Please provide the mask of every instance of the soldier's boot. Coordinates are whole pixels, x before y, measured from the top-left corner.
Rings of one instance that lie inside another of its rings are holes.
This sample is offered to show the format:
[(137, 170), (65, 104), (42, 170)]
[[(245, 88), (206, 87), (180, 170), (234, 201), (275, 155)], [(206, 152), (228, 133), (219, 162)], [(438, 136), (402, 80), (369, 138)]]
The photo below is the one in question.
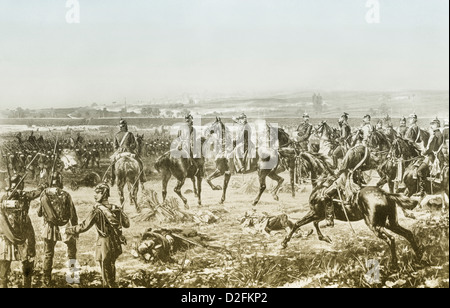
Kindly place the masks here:
[(419, 184), (418, 182), (419, 187), (418, 192), (413, 195), (416, 197), (424, 197), (425, 195), (425, 183), (426, 179), (422, 177), (418, 177)]
[(24, 261), (22, 262), (23, 278), (23, 288), (31, 288), (32, 286), (32, 278), (34, 266), (34, 261)]
[(115, 182), (115, 177), (116, 179), (115, 172), (115, 164), (112, 164), (111, 167), (111, 186), (114, 186)]

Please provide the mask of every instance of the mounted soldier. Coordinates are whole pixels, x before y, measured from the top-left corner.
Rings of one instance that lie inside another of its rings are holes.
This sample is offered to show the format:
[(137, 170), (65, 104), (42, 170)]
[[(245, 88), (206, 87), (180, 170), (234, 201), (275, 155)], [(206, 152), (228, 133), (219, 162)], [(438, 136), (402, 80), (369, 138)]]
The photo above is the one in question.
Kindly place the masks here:
[(449, 121), (450, 120), (446, 119), (444, 121), (444, 127), (442, 132), (444, 140), (443, 154), (444, 154), (446, 161), (447, 165), (448, 164), (449, 158)]
[(363, 117), (363, 123), (361, 127), (362, 133), (363, 133), (362, 140), (362, 144), (366, 146), (367, 145), (367, 141), (371, 134), (373, 133), (374, 129), (373, 125), (371, 123), (371, 116), (368, 114)]
[(420, 143), (420, 129), (418, 125), (417, 124), (417, 115), (414, 113), (409, 116), (409, 126), (405, 134), (405, 139), (415, 143)]
[[(198, 154), (199, 150), (197, 142), (197, 132), (193, 124), (193, 116), (189, 112), (185, 117), (185, 125), (181, 126), (177, 133), (177, 137), (179, 142), (178, 146), (178, 150), (182, 151), (183, 153), (182, 157), (189, 159), (189, 165), (197, 167), (196, 159), (202, 158)], [(161, 143), (161, 148), (163, 147)]]
[(112, 175), (111, 184), (113, 186), (115, 182), (115, 162), (118, 158), (118, 154), (125, 153), (130, 153), (134, 155), (134, 158), (139, 164), (141, 172), (140, 173), (140, 180), (141, 184), (146, 181), (143, 167), (143, 163), (139, 156), (137, 152), (137, 143), (133, 133), (129, 132), (128, 129), (127, 122), (124, 120), (120, 120), (119, 127), (120, 131), (115, 135), (114, 142), (114, 146), (115, 152), (112, 156), (111, 175)]
[(237, 173), (243, 173), (250, 170), (251, 162), (251, 158), (253, 158), (254, 145), (251, 139), (252, 133), (252, 129), (248, 122), (247, 117), (244, 112), (238, 117), (233, 117), (233, 119), (239, 126), (236, 140), (235, 157), (234, 161)]
[(23, 287), (27, 288), (31, 288), (33, 270), (34, 268), (34, 258), (36, 254), (34, 229), (28, 214), (31, 201), (39, 197), (45, 186), (40, 186), (35, 190), (24, 192), (24, 176), (20, 176), (16, 174), (10, 180), (10, 186), (7, 190), (6, 194), (2, 196), (0, 210), (0, 288), (8, 288), (8, 278), (12, 261), (22, 261), (23, 283)]
[(427, 178), (428, 171), (431, 171), (432, 175), (436, 177), (440, 176), (440, 170), (442, 170), (442, 166), (445, 161), (444, 155), (442, 149), (444, 146), (444, 139), (443, 135), (440, 130), (440, 122), (437, 118), (430, 122), (430, 129), (433, 133), (426, 147), (422, 152), (422, 154), (425, 158), (424, 159), (417, 168), (417, 174), (419, 181), (419, 190), (415, 195), (423, 197), (425, 193), (425, 182)]
[(398, 129), (398, 133), (401, 138), (405, 138), (407, 130), (408, 129), (406, 125), (406, 118), (403, 116), (400, 121)]
[(340, 117), (338, 121), (339, 126), (340, 136), (338, 140), (339, 144), (333, 152), (331, 156), (332, 156), (333, 160), (333, 166), (337, 168), (338, 162), (338, 157), (343, 157), (349, 148), (351, 144), (351, 129), (348, 123), (348, 118), (349, 114), (345, 112), (340, 116)]
[(309, 114), (305, 112), (302, 117), (303, 117), (304, 122), (297, 127), (297, 137), (298, 135), (297, 141), (304, 152), (309, 150), (309, 139), (312, 133), (312, 125), (309, 121), (310, 119)]
[(66, 236), (60, 233), (60, 227), (74, 226), (78, 224), (78, 220), (75, 207), (70, 194), (63, 189), (63, 181), (62, 176), (59, 172), (55, 172), (52, 176), (51, 180), (50, 187), (45, 189), (41, 194), (40, 199), (40, 205), (38, 211), (38, 217), (44, 217), (44, 227), (42, 232), (42, 236), (44, 243), (44, 253), (45, 255), (43, 265), (43, 279), (44, 286), (48, 287), (51, 282), (51, 276), (55, 246), (58, 241), (63, 241), (67, 247), (67, 256), (69, 260), (76, 260), (77, 247), (76, 246), (76, 238), (73, 236)]

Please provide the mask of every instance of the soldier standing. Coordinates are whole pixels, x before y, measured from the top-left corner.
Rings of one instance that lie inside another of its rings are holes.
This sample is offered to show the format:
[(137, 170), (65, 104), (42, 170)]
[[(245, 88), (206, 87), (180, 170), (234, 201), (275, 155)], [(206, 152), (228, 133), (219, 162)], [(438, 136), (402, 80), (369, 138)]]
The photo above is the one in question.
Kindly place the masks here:
[(114, 163), (116, 159), (117, 154), (126, 152), (134, 154), (136, 161), (138, 161), (141, 170), (140, 175), (140, 182), (144, 184), (146, 180), (143, 167), (143, 163), (138, 154), (136, 149), (137, 143), (133, 134), (128, 131), (127, 122), (124, 120), (120, 120), (119, 125), (120, 130), (115, 136), (114, 141), (114, 145), (115, 153), (113, 158), (113, 162), (111, 166), (112, 175), (111, 184), (113, 186), (115, 182), (115, 172)]
[(312, 126), (309, 122), (310, 118), (308, 114), (308, 113), (305, 112), (302, 117), (303, 117), (304, 122), (297, 127), (297, 134), (298, 136), (297, 140), (300, 144), (302, 150), (307, 151), (309, 150), (309, 139), (311, 135), (312, 131)]
[(86, 219), (80, 224), (66, 229), (66, 235), (74, 234), (74, 235), (88, 231), (91, 227), (95, 225), (97, 230), (96, 259), (100, 264), (102, 274), (103, 286), (109, 288), (113, 288), (117, 287), (116, 280), (116, 272), (115, 263), (117, 259), (122, 253), (122, 249), (121, 245), (126, 242), (122, 234), (122, 227), (127, 228), (130, 226), (129, 219), (122, 210), (116, 206), (109, 203), (108, 200), (110, 192), (109, 186), (105, 183), (101, 183), (94, 188), (95, 194), (95, 199), (96, 203)]
[(23, 283), (23, 287), (27, 288), (31, 288), (32, 277), (34, 266), (34, 258), (36, 254), (34, 229), (28, 214), (31, 201), (39, 197), (45, 186), (39, 186), (38, 189), (27, 192), (23, 191), (24, 187), (24, 177), (15, 174), (10, 181), (10, 186), (7, 190), (6, 194), (2, 196), (1, 200), (0, 217), (0, 288), (8, 288), (8, 278), (12, 261), (22, 261)]
[[(57, 171), (52, 177), (50, 188), (45, 189), (41, 194), (40, 205), (38, 212), (38, 217), (44, 217), (44, 227), (42, 233), (42, 237), (44, 241), (44, 256), (43, 272), (44, 286), (50, 287), (54, 253), (56, 243), (63, 240), (59, 227), (65, 226), (73, 226), (78, 224), (78, 220), (75, 207), (69, 193), (63, 190), (63, 183), (61, 174)], [(73, 236), (68, 236), (64, 241), (67, 247), (68, 260), (76, 260), (77, 247), (76, 246), (76, 238)], [(55, 213), (60, 213), (65, 212), (68, 217), (61, 222), (61, 217), (55, 217)], [(57, 209), (54, 207), (60, 207)]]

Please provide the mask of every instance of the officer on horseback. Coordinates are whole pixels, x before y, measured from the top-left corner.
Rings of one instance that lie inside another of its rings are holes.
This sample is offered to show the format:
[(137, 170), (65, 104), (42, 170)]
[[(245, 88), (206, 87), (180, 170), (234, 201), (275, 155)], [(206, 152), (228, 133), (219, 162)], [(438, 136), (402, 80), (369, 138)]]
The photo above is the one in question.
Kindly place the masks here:
[(363, 118), (363, 124), (361, 128), (363, 134), (362, 137), (362, 144), (366, 146), (367, 144), (368, 139), (373, 132), (374, 130), (373, 124), (372, 126), (371, 121), (371, 116), (368, 114), (366, 114)]
[(297, 136), (298, 136), (297, 140), (299, 143), (303, 151), (308, 151), (309, 149), (309, 139), (312, 133), (312, 124), (309, 123), (310, 118), (308, 114), (309, 113), (304, 112), (302, 117), (303, 117), (304, 122), (297, 127)]
[(199, 158), (197, 154), (197, 132), (193, 124), (193, 116), (189, 112), (185, 117), (186, 125), (180, 128), (177, 136), (180, 140), (179, 149), (187, 153), (187, 157), (189, 161), (190, 166), (198, 166), (194, 158)]
[(121, 119), (119, 123), (119, 127), (120, 131), (115, 135), (114, 140), (114, 146), (115, 152), (112, 157), (113, 161), (111, 168), (112, 174), (111, 185), (113, 186), (115, 182), (115, 170), (114, 166), (117, 159), (118, 154), (127, 152), (135, 155), (134, 158), (139, 164), (141, 172), (140, 173), (140, 182), (143, 183), (146, 181), (145, 175), (143, 171), (143, 163), (139, 156), (139, 153), (137, 153), (137, 143), (133, 133), (128, 131), (127, 121)]
[(17, 174), (10, 179), (10, 186), (0, 200), (0, 274), (0, 288), (8, 288), (8, 278), (12, 261), (21, 261), (23, 274), (23, 287), (27, 288), (31, 288), (33, 270), (34, 268), (34, 258), (36, 254), (34, 229), (28, 214), (31, 201), (39, 197), (45, 186), (40, 186), (35, 190), (24, 192), (24, 177)]
[(243, 113), (238, 117), (232, 119), (240, 125), (240, 126), (236, 140), (236, 157), (235, 162), (236, 166), (236, 170), (238, 173), (242, 173), (250, 169), (251, 156), (251, 152), (253, 148), (253, 144), (251, 140), (252, 131), (251, 127), (248, 123), (247, 116)]
[(449, 121), (450, 120), (446, 119), (444, 121), (444, 127), (442, 132), (444, 140), (444, 143), (443, 152), (446, 159), (447, 164), (448, 163), (449, 157)]
[(408, 128), (407, 129), (406, 122), (406, 118), (403, 116), (400, 121), (398, 131), (398, 133), (401, 138), (405, 138), (406, 132)]
[(430, 129), (434, 132), (428, 143), (427, 147), (421, 154), (426, 157), (422, 162), (417, 168), (417, 172), (419, 183), (419, 191), (414, 195), (423, 197), (425, 193), (425, 184), (426, 178), (429, 168), (435, 162), (436, 158), (441, 165), (444, 161), (444, 156), (442, 152), (442, 149), (444, 145), (444, 139), (443, 135), (440, 130), (440, 122), (437, 118), (430, 122)]
[(409, 116), (409, 124), (410, 124), (405, 134), (405, 139), (415, 143), (418, 143), (420, 138), (420, 129), (417, 124), (417, 115), (414, 113)]
[(334, 150), (332, 154), (333, 162), (333, 166), (337, 168), (338, 162), (338, 155), (342, 152), (342, 156), (346, 153), (351, 144), (351, 129), (348, 123), (348, 113), (344, 112), (340, 117), (338, 121), (340, 133), (340, 136), (338, 140), (339, 144), (339, 146)]

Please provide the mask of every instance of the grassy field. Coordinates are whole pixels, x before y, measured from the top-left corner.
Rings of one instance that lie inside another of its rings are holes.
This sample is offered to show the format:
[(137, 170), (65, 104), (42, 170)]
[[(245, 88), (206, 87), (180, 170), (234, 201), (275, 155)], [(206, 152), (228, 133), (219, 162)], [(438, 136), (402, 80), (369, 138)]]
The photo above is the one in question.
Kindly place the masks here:
[[(164, 223), (157, 221), (136, 221), (136, 210), (126, 203), (125, 212), (132, 218), (132, 226), (124, 232), (129, 244), (124, 247), (124, 252), (117, 262), (119, 283), (121, 287), (150, 287), (154, 288), (183, 287), (233, 288), (238, 287), (426, 287), (448, 287), (449, 268), (448, 229), (448, 215), (430, 220), (430, 214), (422, 210), (417, 212), (418, 220), (407, 219), (399, 212), (400, 224), (414, 231), (419, 241), (426, 248), (422, 262), (415, 262), (413, 253), (408, 243), (402, 238), (397, 238), (400, 270), (393, 270), (389, 260), (390, 254), (386, 245), (372, 234), (363, 222), (352, 223), (357, 234), (352, 233), (347, 223), (338, 221), (333, 229), (326, 228), (323, 232), (332, 238), (332, 244), (319, 241), (316, 235), (293, 238), (287, 249), (282, 250), (280, 244), (285, 235), (283, 230), (269, 236), (241, 226), (239, 221), (251, 207), (252, 194), (244, 194), (244, 188), (248, 189), (248, 185), (257, 181), (255, 175), (250, 175), (232, 177), (227, 201), (224, 206), (218, 204), (222, 192), (203, 187), (203, 207), (196, 206), (196, 199), (192, 193), (186, 193), (191, 208), (188, 212), (194, 214), (201, 210), (209, 209), (221, 218), (214, 224), (180, 223)], [(223, 253), (196, 246), (174, 255), (172, 263), (144, 263), (130, 254), (131, 245), (139, 239), (141, 233), (148, 227), (190, 227), (213, 239), (209, 244), (226, 248), (231, 253)], [(280, 202), (273, 201), (269, 193), (264, 194), (258, 207), (257, 213), (266, 212), (271, 214), (286, 213), (292, 221), (300, 219), (308, 210), (308, 200), (310, 185), (302, 187), (295, 198), (285, 191), (280, 193)], [(100, 287), (101, 281), (98, 265), (94, 260), (94, 247), (96, 232), (95, 228), (81, 235), (78, 242), (78, 260), (82, 267), (80, 287)], [(40, 287), (43, 255), (43, 243), (41, 238), (42, 222), (36, 215), (36, 202), (34, 202), (30, 214), (37, 236), (36, 274), (33, 287)], [(75, 202), (80, 219), (86, 217), (93, 204), (93, 192), (91, 188), (81, 188), (76, 191), (69, 190)], [(65, 283), (65, 245), (58, 243), (54, 260), (56, 287), (74, 287)], [(368, 270), (366, 261), (370, 259), (378, 260), (381, 270), (379, 283), (369, 284), (364, 277)], [(154, 178), (145, 184), (145, 190), (155, 190), (160, 197), (160, 182)], [(20, 285), (20, 268), (17, 262), (13, 267), (13, 285)], [(117, 190), (113, 187), (111, 201), (118, 204)], [(174, 197), (173, 187), (175, 183), (171, 179), (169, 197)], [(313, 225), (304, 227), (300, 234), (305, 234)], [(185, 184), (184, 191), (192, 188), (190, 184)], [(142, 192), (139, 192), (140, 202), (144, 202)]]

